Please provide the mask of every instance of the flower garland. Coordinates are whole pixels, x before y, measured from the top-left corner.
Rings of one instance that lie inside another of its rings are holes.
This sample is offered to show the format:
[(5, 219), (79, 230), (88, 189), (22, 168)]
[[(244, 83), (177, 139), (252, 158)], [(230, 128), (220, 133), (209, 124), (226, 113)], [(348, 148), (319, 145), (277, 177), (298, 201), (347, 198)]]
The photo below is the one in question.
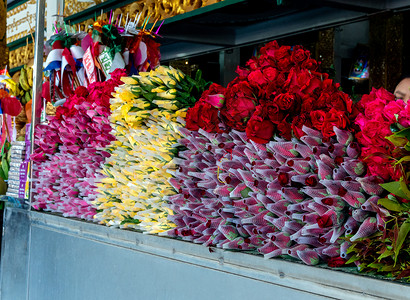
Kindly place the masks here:
[(113, 78), (104, 83), (96, 82), (87, 88), (81, 87), (77, 88), (74, 95), (68, 98), (64, 105), (57, 108), (56, 116), (49, 118), (49, 123), (37, 126), (36, 131), (35, 143), (37, 147), (32, 156), (34, 177), (39, 178), (34, 185), (34, 195), (32, 205), (35, 209), (42, 209), (48, 211), (59, 212), (68, 217), (78, 217), (92, 221), (95, 210), (90, 203), (96, 198), (95, 180), (98, 176), (97, 171), (104, 160), (110, 154), (102, 149), (114, 138), (110, 133), (111, 129), (108, 118), (110, 114), (109, 105), (109, 98), (115, 87), (121, 83), (120, 79), (125, 73), (121, 70), (117, 70), (111, 74)]
[(195, 101), (194, 95), (203, 91), (206, 84), (198, 75), (195, 81), (178, 70), (166, 67), (159, 67), (155, 70), (145, 73), (141, 72), (139, 76), (123, 79), (127, 84), (118, 87), (111, 101), (112, 114), (110, 118), (115, 139), (105, 150), (113, 155), (105, 161), (102, 173), (104, 177), (98, 185), (100, 194), (94, 203), (95, 208), (99, 211), (94, 218), (104, 224), (111, 226), (118, 226), (124, 228), (134, 228), (153, 233), (162, 232), (176, 226), (166, 218), (173, 212), (166, 206), (163, 197), (174, 193), (171, 186), (167, 181), (176, 167), (172, 160), (174, 156), (178, 151), (177, 141), (180, 137), (177, 128), (185, 124), (186, 107), (192, 106)]

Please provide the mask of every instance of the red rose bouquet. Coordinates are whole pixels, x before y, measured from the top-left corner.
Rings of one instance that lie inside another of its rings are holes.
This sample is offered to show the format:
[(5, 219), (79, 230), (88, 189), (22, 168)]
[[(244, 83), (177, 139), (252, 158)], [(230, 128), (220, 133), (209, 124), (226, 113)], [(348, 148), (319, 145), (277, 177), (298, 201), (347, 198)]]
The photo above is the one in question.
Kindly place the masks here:
[(409, 116), (410, 106), (401, 100), (396, 100), (392, 94), (382, 88), (378, 90), (373, 89), (371, 93), (363, 96), (357, 107), (360, 112), (355, 121), (361, 129), (356, 135), (358, 141), (362, 147), (361, 159), (368, 164), (368, 178), (377, 175), (383, 178), (385, 183), (380, 185), (391, 194), (386, 197), (380, 199), (376, 202), (382, 206), (373, 208), (381, 212), (385, 223), (383, 230), (375, 233), (369, 238), (355, 240), (348, 250), (352, 256), (349, 262), (355, 262), (361, 271), (370, 272), (376, 272), (398, 278), (410, 278), (410, 258), (408, 250), (410, 246), (407, 236), (410, 231), (410, 192), (409, 188), (410, 152), (410, 135)]
[[(318, 69), (318, 63), (310, 57), (310, 52), (299, 46), (280, 46), (274, 41), (261, 48), (259, 57), (254, 57), (247, 62), (247, 68), (238, 67), (237, 72), (239, 76), (230, 83), (226, 89), (213, 86), (206, 92), (201, 100), (187, 113), (187, 129), (193, 129), (190, 120), (203, 120), (195, 125), (208, 132), (218, 132), (219, 128), (216, 124), (217, 117), (230, 128), (246, 132), (249, 139), (259, 143), (266, 143), (276, 134), (290, 140), (293, 134), (297, 139), (305, 135), (301, 127), (305, 126), (320, 130), (326, 139), (334, 135), (333, 126), (343, 129), (347, 129), (350, 123), (349, 116), (352, 112), (352, 100), (344, 93), (339, 90), (339, 85), (333, 82), (326, 73), (321, 73)], [(217, 115), (218, 107), (211, 106), (207, 101), (214, 93), (223, 94), (225, 102)]]

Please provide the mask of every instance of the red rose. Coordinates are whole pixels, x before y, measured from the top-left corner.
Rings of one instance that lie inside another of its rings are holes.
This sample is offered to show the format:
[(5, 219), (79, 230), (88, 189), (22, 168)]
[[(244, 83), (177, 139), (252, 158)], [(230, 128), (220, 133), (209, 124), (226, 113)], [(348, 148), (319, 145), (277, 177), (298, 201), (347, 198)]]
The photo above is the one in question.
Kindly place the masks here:
[(341, 111), (346, 111), (349, 113), (353, 112), (352, 111), (352, 106), (353, 102), (352, 101), (347, 94), (340, 91), (333, 93), (330, 98), (331, 99), (329, 104), (328, 105), (329, 109), (333, 107), (335, 109)]
[(241, 77), (247, 77), (249, 75), (250, 71), (247, 69), (243, 68), (239, 66), (237, 66), (236, 73)]
[(303, 62), (301, 66), (302, 68), (307, 69), (311, 71), (316, 71), (318, 67), (317, 61), (313, 59), (310, 58), (304, 61)]
[(291, 140), (292, 136), (291, 131), (291, 127), (289, 123), (284, 120), (277, 125), (277, 130), (279, 131), (279, 135), (281, 136), (287, 140)]
[(277, 61), (277, 68), (283, 72), (288, 72), (293, 66), (292, 62), (291, 61), (290, 57), (288, 58), (283, 58)]
[(79, 97), (83, 97), (86, 98), (89, 94), (87, 88), (83, 86), (79, 86), (75, 91), (75, 95)]
[(272, 102), (265, 102), (263, 106), (263, 110), (265, 111), (267, 116), (270, 120), (272, 122), (275, 124), (279, 124), (283, 120), (285, 119), (287, 115), (282, 111), (281, 112), (277, 104)]
[(254, 112), (257, 104), (257, 101), (253, 94), (254, 94), (252, 89), (248, 82), (244, 81), (240, 81), (232, 85), (229, 84), (225, 92), (225, 106), (221, 110), (221, 114), (224, 119), (225, 123), (229, 126), (238, 130), (244, 131), (246, 127), (246, 123), (250, 118)]
[(326, 115), (324, 120), (322, 129), (322, 133), (324, 137), (330, 137), (335, 135), (333, 128), (335, 126), (339, 128), (339, 129), (343, 129), (346, 128), (346, 127), (349, 122), (348, 118), (346, 117), (345, 112), (339, 111), (335, 110), (337, 109), (332, 108)]
[(259, 57), (258, 64), (260, 68), (271, 67), (275, 67), (276, 69), (276, 63), (273, 58), (268, 55), (262, 55)]
[(263, 54), (272, 53), (270, 52), (280, 48), (280, 47), (275, 39), (274, 41), (268, 43), (260, 49), (260, 53)]
[[(321, 87), (323, 92), (325, 93), (332, 94), (336, 92), (337, 92), (337, 88), (332, 79), (329, 79), (327, 78), (323, 80), (322, 83)], [(321, 75), (323, 75), (322, 73)]]
[(302, 113), (310, 112), (309, 113), (313, 110), (314, 101), (315, 103), (316, 99), (309, 95), (305, 95), (302, 99), (301, 112)]
[(292, 61), (296, 64), (302, 63), (304, 61), (310, 57), (310, 51), (303, 49), (303, 47), (298, 45), (296, 46), (294, 46), (291, 56)]
[(286, 60), (290, 60), (290, 51), (291, 47), (289, 46), (282, 46), (277, 49), (271, 48), (271, 49), (267, 51), (267, 54), (273, 57), (275, 60), (280, 61)]
[(392, 144), (384, 137), (391, 135), (392, 133), (390, 129), (390, 124), (387, 124), (380, 121), (380, 118), (373, 120), (367, 122), (364, 127), (360, 128), (362, 129), (362, 136), (361, 136), (366, 142), (366, 144), (382, 147), (387, 147)]
[(319, 216), (316, 221), (320, 228), (322, 228), (331, 227), (333, 224), (333, 220), (332, 222), (331, 216), (324, 214), (326, 215)]
[(402, 111), (405, 111), (405, 105), (403, 101), (401, 100), (397, 101), (393, 101), (387, 104), (384, 109), (383, 111), (383, 115), (389, 122), (394, 123), (398, 120), (396, 120), (396, 115), (400, 115), (398, 114)]
[(225, 90), (226, 89), (222, 86), (218, 84), (214, 83), (212, 83), (208, 89), (209, 93), (209, 95), (220, 94), (224, 94)]
[(330, 93), (322, 92), (319, 97), (315, 102), (314, 105), (314, 109), (325, 109), (328, 103), (330, 103), (331, 95), (329, 94)]
[(258, 70), (251, 71), (247, 77), (250, 84), (258, 87), (266, 85), (268, 82), (268, 81), (263, 74), (261, 70), (258, 69)]
[(251, 70), (255, 70), (259, 68), (258, 63), (258, 59), (256, 57), (252, 57), (246, 64)]
[(286, 186), (289, 182), (289, 175), (287, 173), (281, 172), (278, 175), (278, 180), (281, 186)]
[(198, 101), (194, 107), (188, 109), (186, 119), (186, 128), (192, 131), (196, 131), (200, 128), (208, 132), (218, 132), (219, 128), (218, 109), (206, 102)]
[(374, 101), (376, 98), (376, 89), (374, 88), (373, 87), (371, 93), (367, 95), (368, 94), (363, 95), (361, 99), (358, 103), (359, 105), (359, 103), (363, 105), (364, 106), (368, 103)]
[(310, 114), (312, 124), (316, 129), (321, 130), (322, 130), (324, 120), (325, 120), (326, 113), (324, 111), (320, 110), (315, 110), (317, 111), (311, 111)]
[(314, 187), (317, 185), (317, 180), (315, 176), (310, 176), (305, 179), (305, 183), (307, 186)]
[(262, 72), (266, 80), (271, 82), (275, 80), (279, 74), (279, 71), (275, 68), (271, 67), (267, 67), (263, 69)]
[[(401, 111), (400, 111), (399, 115), (399, 119), (398, 120), (399, 124), (407, 128), (408, 127), (410, 127), (410, 105), (405, 105), (405, 108)], [(401, 101), (402, 100), (398, 100), (397, 102)]]
[(303, 69), (297, 73), (297, 84), (300, 88), (301, 93), (308, 94), (312, 94), (314, 90), (321, 87), (322, 82), (320, 78), (321, 77), (316, 76), (306, 69)]
[(275, 130), (275, 126), (270, 120), (264, 119), (260, 114), (262, 109), (261, 105), (256, 108), (256, 111), (248, 122), (246, 127), (246, 131), (247, 137), (257, 143), (262, 144), (266, 144), (272, 137)]
[(295, 117), (292, 122), (292, 129), (295, 136), (299, 139), (303, 136), (307, 134), (302, 131), (303, 124), (304, 125), (308, 127), (312, 127), (312, 124), (310, 120), (308, 115), (305, 113), (306, 114), (302, 114)]
[(393, 101), (395, 101), (395, 96), (383, 88), (379, 88), (378, 90), (375, 90), (376, 98), (383, 99), (387, 102), (386, 103)]
[(379, 115), (382, 115), (384, 109), (387, 103), (385, 100), (381, 99), (377, 99), (374, 101), (370, 102), (366, 104), (365, 109), (365, 116), (370, 119), (372, 119)]
[(327, 261), (329, 267), (341, 267), (345, 265), (347, 261), (346, 259), (339, 257), (333, 257), (329, 259), (328, 262)]
[(300, 100), (299, 96), (295, 95), (297, 94), (286, 93), (284, 94), (280, 94), (274, 98), (274, 103), (276, 103), (281, 110), (285, 111), (290, 110), (296, 106)]

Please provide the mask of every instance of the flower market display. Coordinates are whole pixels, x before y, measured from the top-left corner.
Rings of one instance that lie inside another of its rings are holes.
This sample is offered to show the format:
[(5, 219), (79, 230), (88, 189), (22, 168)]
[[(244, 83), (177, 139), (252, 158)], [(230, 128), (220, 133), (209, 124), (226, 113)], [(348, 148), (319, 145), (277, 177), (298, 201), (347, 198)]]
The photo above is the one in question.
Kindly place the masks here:
[(93, 27), (93, 33), (80, 40), (76, 35), (57, 34), (48, 59), (49, 100), (57, 106), (56, 115), (36, 129), (36, 150), (32, 157), (35, 177), (33, 207), (94, 221), (110, 226), (137, 229), (147, 233), (177, 238), (211, 247), (258, 252), (266, 258), (291, 257), (311, 266), (323, 262), (332, 267), (354, 264), (362, 271), (378, 272), (399, 278), (410, 277), (407, 235), (410, 230), (409, 212), (408, 165), (410, 154), (409, 107), (383, 89), (374, 90), (355, 104), (326, 73), (321, 72), (318, 62), (301, 46), (279, 46), (275, 40), (261, 48), (258, 56), (250, 59), (245, 68), (237, 67), (237, 76), (226, 88), (214, 83), (210, 85), (198, 74), (194, 79), (171, 67), (159, 66), (158, 44), (152, 42), (150, 30), (128, 40), (127, 29), (132, 33), (135, 28), (116, 28), (115, 23), (98, 21)]
[(310, 58), (310, 53), (301, 47), (280, 47), (275, 41), (263, 47), (258, 58), (253, 58), (247, 63), (248, 69), (238, 68), (238, 77), (231, 82), (226, 89), (213, 85), (187, 113), (186, 127), (179, 130), (184, 137), (178, 141), (187, 148), (174, 160), (178, 167), (170, 181), (178, 194), (166, 197), (176, 214), (168, 216), (178, 227), (168, 231), (168, 235), (210, 246), (215, 246), (227, 249), (256, 250), (267, 258), (285, 255), (299, 259), (308, 265), (317, 264), (322, 259), (332, 266), (344, 264), (349, 256), (347, 250), (352, 242), (384, 229), (384, 216), (377, 206), (378, 199), (383, 190), (379, 185), (381, 179), (376, 176), (365, 177), (367, 169), (360, 158), (361, 150), (354, 138), (352, 122), (357, 114), (352, 102), (327, 75), (318, 71), (317, 62)]
[(172, 159), (178, 152), (178, 146), (177, 141), (180, 137), (177, 127), (183, 126), (187, 108), (193, 106), (196, 100), (195, 95), (200, 95), (207, 84), (198, 72), (195, 80), (172, 68), (160, 66), (153, 71), (139, 73), (141, 75), (122, 79), (127, 83), (118, 87), (110, 102), (112, 111), (110, 118), (113, 134), (115, 138), (105, 150), (112, 154), (105, 162), (102, 172), (105, 176), (98, 185), (99, 194), (94, 204), (98, 212), (95, 217), (99, 222), (111, 226), (140, 229), (152, 233), (162, 232), (176, 226), (166, 217), (173, 212), (165, 205), (164, 197), (176, 193), (167, 181), (175, 170), (176, 166)]

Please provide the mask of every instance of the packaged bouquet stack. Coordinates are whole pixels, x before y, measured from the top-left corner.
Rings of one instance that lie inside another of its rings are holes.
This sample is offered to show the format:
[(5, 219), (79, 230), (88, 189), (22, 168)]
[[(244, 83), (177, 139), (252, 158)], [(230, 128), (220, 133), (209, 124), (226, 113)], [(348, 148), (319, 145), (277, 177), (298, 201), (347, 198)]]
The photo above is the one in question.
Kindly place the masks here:
[(128, 74), (148, 70), (159, 65), (159, 45), (153, 39), (156, 33), (142, 29), (137, 29), (135, 23), (126, 22), (126, 28), (119, 27), (119, 15), (116, 21), (111, 14), (107, 22), (101, 18), (94, 23), (90, 34), (83, 32), (74, 32), (70, 26), (56, 26), (56, 33), (48, 43), (50, 47), (45, 70), (47, 81), (43, 86), (44, 101), (51, 102), (56, 108), (55, 116), (49, 116), (48, 121), (35, 128), (35, 151), (32, 155), (34, 184), (32, 204), (33, 208), (62, 213), (66, 216), (93, 220), (96, 210), (91, 204), (97, 197), (95, 182), (99, 175), (98, 171), (105, 158), (111, 155), (103, 149), (115, 138), (111, 134), (109, 117), (111, 113), (109, 100), (115, 88), (122, 83), (120, 78)]
[(178, 194), (166, 197), (176, 214), (168, 216), (177, 226), (167, 234), (209, 246), (215, 246), (227, 249), (257, 250), (267, 258), (286, 255), (299, 259), (308, 264), (316, 264), (322, 259), (332, 265), (343, 265), (348, 257), (347, 250), (351, 242), (368, 236), (384, 228), (384, 215), (377, 205), (379, 197), (383, 190), (378, 184), (382, 181), (378, 176), (366, 177), (366, 167), (360, 159), (360, 147), (354, 139), (354, 127), (352, 122), (357, 114), (352, 102), (327, 75), (318, 71), (317, 62), (310, 58), (310, 52), (300, 47), (280, 46), (274, 41), (261, 48), (260, 57), (249, 60), (247, 69), (237, 68), (238, 77), (230, 83), (226, 89), (214, 84), (187, 113), (186, 127), (180, 129), (183, 138), (178, 141), (187, 148), (174, 160), (178, 167), (170, 181)]
[(111, 74), (111, 79), (103, 83), (99, 82), (92, 84), (88, 88), (82, 87), (77, 88), (74, 95), (69, 97), (65, 103), (56, 109), (56, 116), (49, 117), (49, 123), (37, 126), (35, 136), (36, 151), (30, 156), (33, 163), (33, 173), (35, 182), (33, 191), (34, 195), (31, 204), (36, 209), (63, 213), (64, 216), (77, 217), (91, 220), (96, 210), (90, 205), (96, 196), (95, 186), (94, 182), (97, 177), (100, 164), (109, 154), (102, 150), (114, 138), (110, 133), (111, 129), (108, 118), (110, 114), (109, 99), (115, 87), (121, 84), (120, 77), (126, 74), (120, 69)]
[(195, 95), (200, 95), (205, 87), (206, 83), (198, 72), (195, 79), (185, 76), (181, 71), (171, 68), (161, 66), (153, 71), (142, 73), (138, 76), (122, 79), (127, 83), (116, 88), (116, 92), (111, 100), (111, 108), (112, 112), (110, 119), (115, 139), (106, 149), (112, 156), (105, 161), (103, 169), (104, 177), (98, 185), (100, 194), (94, 204), (98, 212), (95, 217), (99, 222), (112, 226), (129, 227), (143, 230), (150, 233), (162, 232), (176, 226), (166, 217), (173, 212), (164, 205), (163, 197), (175, 193), (168, 181), (176, 167), (172, 160), (178, 150), (177, 141), (180, 137), (177, 128), (185, 124), (184, 120), (187, 108), (193, 106), (196, 100)]

